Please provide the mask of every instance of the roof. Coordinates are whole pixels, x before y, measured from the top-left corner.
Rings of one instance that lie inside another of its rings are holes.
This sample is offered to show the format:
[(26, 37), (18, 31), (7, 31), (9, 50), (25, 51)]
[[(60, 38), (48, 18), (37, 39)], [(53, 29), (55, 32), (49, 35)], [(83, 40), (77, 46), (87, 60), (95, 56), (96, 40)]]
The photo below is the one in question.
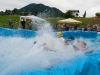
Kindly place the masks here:
[(78, 12), (79, 14), (79, 10), (68, 10), (74, 12)]

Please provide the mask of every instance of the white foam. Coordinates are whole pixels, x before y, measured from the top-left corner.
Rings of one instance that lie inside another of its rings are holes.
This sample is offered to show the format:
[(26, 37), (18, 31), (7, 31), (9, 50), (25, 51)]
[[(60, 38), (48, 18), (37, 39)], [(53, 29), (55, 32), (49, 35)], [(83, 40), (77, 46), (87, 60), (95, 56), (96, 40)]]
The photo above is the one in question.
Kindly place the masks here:
[[(46, 69), (51, 67), (65, 60), (71, 59), (72, 58), (78, 55), (79, 55), (79, 54), (75, 52), (73, 48), (70, 46), (65, 46), (63, 42), (59, 41), (59, 39), (54, 36), (53, 36), (49, 34), (45, 34), (41, 36), (37, 36), (36, 38), (24, 39), (26, 38), (16, 37), (1, 37), (0, 40), (0, 75), (5, 75), (9, 73), (11, 73), (25, 71), (36, 69)], [(46, 43), (46, 45), (51, 51), (46, 50), (45, 51), (43, 47), (39, 48), (33, 48), (32, 50), (33, 44), (34, 46), (34, 41)]]

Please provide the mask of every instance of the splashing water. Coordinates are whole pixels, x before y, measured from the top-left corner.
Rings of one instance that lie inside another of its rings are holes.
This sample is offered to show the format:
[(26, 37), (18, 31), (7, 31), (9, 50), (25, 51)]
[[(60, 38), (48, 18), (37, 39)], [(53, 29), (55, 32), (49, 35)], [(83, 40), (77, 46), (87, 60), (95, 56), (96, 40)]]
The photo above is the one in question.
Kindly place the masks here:
[[(63, 61), (67, 59), (73, 58), (74, 57), (78, 55), (79, 53), (74, 51), (71, 46), (66, 46), (56, 38), (48, 34), (44, 34), (43, 36), (37, 36), (36, 38), (32, 38), (28, 39), (15, 37), (0, 37), (0, 49), (1, 47), (0, 52), (0, 75), (5, 75), (9, 73), (12, 73), (31, 70), (38, 69), (46, 69), (50, 68)], [(46, 42), (48, 47), (51, 51), (46, 50), (41, 47), (42, 48), (35, 48), (35, 49), (31, 47), (35, 44), (34, 43), (33, 41), (42, 42)], [(48, 39), (44, 39), (44, 37), (46, 38)], [(55, 51), (52, 51), (53, 50)]]

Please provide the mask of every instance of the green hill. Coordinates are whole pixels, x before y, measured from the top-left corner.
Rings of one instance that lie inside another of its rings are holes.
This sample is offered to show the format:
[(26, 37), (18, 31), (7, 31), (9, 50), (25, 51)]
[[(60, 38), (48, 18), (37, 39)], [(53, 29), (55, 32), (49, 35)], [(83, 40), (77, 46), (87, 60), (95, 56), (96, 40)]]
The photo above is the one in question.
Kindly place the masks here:
[(42, 17), (62, 17), (64, 13), (58, 9), (54, 7), (52, 7), (46, 6), (42, 4), (38, 4), (32, 3), (28, 5), (24, 7), (23, 6), (20, 10), (19, 8), (19, 13), (24, 12), (31, 12), (33, 14), (37, 14), (37, 16)]

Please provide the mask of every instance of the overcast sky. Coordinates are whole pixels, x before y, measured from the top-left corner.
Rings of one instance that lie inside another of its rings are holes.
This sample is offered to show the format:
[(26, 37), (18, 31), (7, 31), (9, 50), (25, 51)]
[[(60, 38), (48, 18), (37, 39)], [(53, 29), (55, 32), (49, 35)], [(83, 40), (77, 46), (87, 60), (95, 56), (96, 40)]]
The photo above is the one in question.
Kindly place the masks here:
[(86, 9), (86, 11), (87, 15), (86, 13), (87, 17), (91, 17), (96, 15), (95, 14), (96, 12), (100, 12), (100, 0), (0, 0), (0, 11), (5, 11), (6, 9), (13, 10), (14, 8), (18, 8), (19, 9), (31, 3), (37, 3), (37, 4), (41, 3), (47, 6), (54, 7), (55, 7), (62, 11), (62, 12), (66, 12), (68, 10), (79, 10), (80, 11), (79, 15), (82, 16), (84, 13)]

